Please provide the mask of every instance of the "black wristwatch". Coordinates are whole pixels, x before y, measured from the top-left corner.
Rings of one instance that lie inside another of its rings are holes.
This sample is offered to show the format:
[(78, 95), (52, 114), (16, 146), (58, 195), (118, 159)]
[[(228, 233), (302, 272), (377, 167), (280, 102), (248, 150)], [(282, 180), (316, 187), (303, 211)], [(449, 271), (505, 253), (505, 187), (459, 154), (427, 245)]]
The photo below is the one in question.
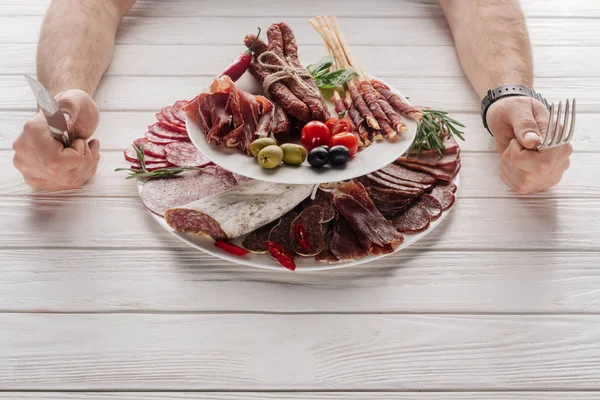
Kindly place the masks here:
[(503, 85), (493, 90), (489, 90), (487, 94), (481, 102), (481, 113), (483, 125), (493, 137), (493, 134), (489, 128), (486, 119), (487, 112), (490, 106), (500, 99), (507, 97), (521, 96), (534, 98), (540, 101), (548, 108), (551, 108), (545, 98), (532, 89), (522, 85)]

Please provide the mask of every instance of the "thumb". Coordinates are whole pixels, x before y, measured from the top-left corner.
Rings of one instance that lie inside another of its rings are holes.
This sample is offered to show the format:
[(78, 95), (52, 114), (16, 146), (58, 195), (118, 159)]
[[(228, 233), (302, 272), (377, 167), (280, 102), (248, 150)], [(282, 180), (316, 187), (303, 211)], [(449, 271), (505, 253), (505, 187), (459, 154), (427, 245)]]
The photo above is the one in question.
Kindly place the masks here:
[(534, 149), (538, 144), (542, 142), (542, 135), (533, 113), (533, 111), (530, 107), (524, 108), (521, 107), (513, 109), (511, 120), (515, 137), (521, 145), (526, 149)]
[(69, 124), (69, 130), (75, 134), (77, 138), (85, 140), (92, 136), (96, 129), (99, 122), (99, 110), (93, 100), (85, 91), (73, 89), (57, 94), (56, 99), (62, 111), (70, 117)]

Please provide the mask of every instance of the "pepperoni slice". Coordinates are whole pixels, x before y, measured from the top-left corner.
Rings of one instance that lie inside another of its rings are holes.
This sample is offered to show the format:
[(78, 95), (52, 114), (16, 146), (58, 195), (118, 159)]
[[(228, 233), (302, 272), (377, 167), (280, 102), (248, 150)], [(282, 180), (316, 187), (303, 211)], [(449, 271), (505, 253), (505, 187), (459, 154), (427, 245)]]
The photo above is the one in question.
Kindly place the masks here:
[(159, 122), (154, 124), (149, 127), (149, 131), (157, 136), (168, 139), (173, 139), (179, 141), (188, 141), (190, 140), (187, 133), (178, 132)]
[(189, 166), (192, 167), (200, 167), (209, 164), (210, 160), (191, 143), (187, 142), (174, 142), (166, 145), (165, 149), (167, 154), (166, 158), (168, 162), (176, 166), (185, 167)]
[(175, 123), (170, 120), (169, 120), (168, 116), (164, 114), (164, 110), (160, 112), (155, 114), (158, 121), (162, 124), (167, 126), (171, 129), (178, 132), (182, 133), (186, 133), (186, 130), (185, 126), (181, 125), (177, 119), (178, 123)]
[(139, 146), (143, 146), (145, 156), (151, 156), (163, 159), (166, 159), (166, 152), (164, 146), (156, 144), (151, 142), (146, 138), (139, 138), (134, 141), (134, 145)]
[(182, 100), (175, 102), (173, 106), (173, 114), (174, 118), (175, 118), (184, 123), (185, 123), (186, 119), (186, 114), (184, 110), (183, 112), (183, 107), (187, 105), (189, 102), (185, 100)]

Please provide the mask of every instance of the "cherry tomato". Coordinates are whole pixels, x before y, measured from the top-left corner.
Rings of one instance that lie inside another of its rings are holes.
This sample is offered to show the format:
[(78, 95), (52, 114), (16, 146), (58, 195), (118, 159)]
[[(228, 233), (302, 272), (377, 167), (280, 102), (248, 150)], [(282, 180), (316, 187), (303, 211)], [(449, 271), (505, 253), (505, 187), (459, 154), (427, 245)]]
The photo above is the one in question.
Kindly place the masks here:
[(336, 117), (328, 119), (325, 123), (325, 124), (329, 129), (332, 133), (335, 127), (338, 123), (339, 122), (339, 118), (334, 118)]
[(301, 142), (304, 147), (309, 151), (316, 147), (323, 145), (328, 145), (331, 135), (329, 128), (322, 122), (318, 121), (311, 121), (304, 126), (301, 133)]
[(332, 135), (335, 135), (339, 133), (346, 132), (351, 132), (352, 130), (352, 126), (350, 122), (347, 118), (343, 118), (338, 121), (333, 130), (331, 130)]
[(350, 151), (350, 155), (352, 156), (357, 153), (358, 147), (358, 141), (354, 134), (350, 132), (343, 132), (335, 135), (331, 137), (329, 144), (330, 147), (341, 145), (345, 147)]

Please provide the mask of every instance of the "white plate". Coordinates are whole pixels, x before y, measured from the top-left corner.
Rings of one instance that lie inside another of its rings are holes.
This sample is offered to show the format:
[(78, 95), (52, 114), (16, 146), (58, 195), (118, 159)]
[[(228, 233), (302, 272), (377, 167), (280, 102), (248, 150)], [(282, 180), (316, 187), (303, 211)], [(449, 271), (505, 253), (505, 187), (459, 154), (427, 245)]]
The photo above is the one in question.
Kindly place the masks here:
[[(417, 124), (407, 118), (402, 118), (409, 130), (403, 134), (399, 134), (397, 142), (391, 142), (386, 139), (382, 142), (376, 142), (367, 148), (359, 152), (344, 167), (311, 168), (307, 161), (298, 167), (282, 165), (275, 169), (270, 170), (262, 168), (254, 158), (244, 154), (237, 149), (231, 149), (209, 144), (195, 120), (187, 118), (186, 125), (189, 136), (193, 144), (213, 162), (227, 170), (244, 176), (263, 181), (291, 184), (312, 184), (343, 181), (365, 175), (385, 167), (406, 152), (413, 140), (417, 129)], [(238, 84), (241, 89), (255, 94), (260, 92), (259, 86), (242, 79)], [(400, 96), (403, 101), (408, 102), (402, 94), (390, 86), (391, 90)], [(333, 105), (328, 101), (329, 108), (333, 111)]]
[[(157, 222), (166, 230), (184, 242), (195, 248), (218, 258), (235, 263), (263, 269), (282, 271), (288, 271), (267, 254), (251, 254), (241, 257), (235, 256), (214, 246), (214, 241), (211, 239), (183, 233), (177, 232), (170, 228), (163, 218), (153, 213), (150, 213)], [(343, 262), (332, 264), (323, 263), (316, 261), (314, 257), (298, 257), (296, 260), (296, 272), (323, 271), (354, 266), (383, 258), (388, 255), (374, 256), (370, 255), (359, 260), (350, 262)], [(412, 245), (435, 229), (447, 216), (453, 207), (446, 211), (436, 220), (432, 222), (427, 230), (416, 234), (404, 234), (404, 243), (395, 251), (397, 252)], [(459, 174), (452, 181), (459, 187)], [(238, 245), (241, 243), (241, 239), (233, 241)], [(142, 184), (138, 187), (141, 191)], [(455, 195), (457, 197), (458, 190)]]

